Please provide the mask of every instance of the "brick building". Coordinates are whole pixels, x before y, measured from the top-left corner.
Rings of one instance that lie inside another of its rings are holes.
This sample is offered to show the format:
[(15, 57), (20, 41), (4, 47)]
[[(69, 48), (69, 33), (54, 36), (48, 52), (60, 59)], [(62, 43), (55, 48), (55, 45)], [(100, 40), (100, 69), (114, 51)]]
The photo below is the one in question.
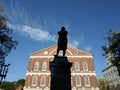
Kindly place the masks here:
[(113, 55), (109, 53), (107, 57), (109, 57), (107, 59), (107, 63), (106, 68), (102, 71), (103, 75), (103, 79), (104, 79), (110, 82), (110, 84), (115, 86), (116, 87), (119, 83), (120, 85), (120, 77), (117, 70), (117, 66), (116, 68), (111, 62), (110, 59)]
[[(96, 73), (94, 67), (93, 58), (92, 54), (86, 52), (70, 46), (69, 45), (66, 51), (66, 55), (69, 61), (73, 63), (71, 70), (71, 84), (72, 90), (99, 90), (97, 86)], [(30, 59), (27, 72), (26, 75), (26, 79), (25, 83), (24, 90), (50, 90), (50, 75), (51, 75), (49, 67), (49, 62), (53, 60), (54, 56), (56, 53), (57, 46), (56, 45), (44, 49), (34, 53), (30, 55)], [(59, 56), (62, 55), (63, 52), (61, 50), (59, 53)]]

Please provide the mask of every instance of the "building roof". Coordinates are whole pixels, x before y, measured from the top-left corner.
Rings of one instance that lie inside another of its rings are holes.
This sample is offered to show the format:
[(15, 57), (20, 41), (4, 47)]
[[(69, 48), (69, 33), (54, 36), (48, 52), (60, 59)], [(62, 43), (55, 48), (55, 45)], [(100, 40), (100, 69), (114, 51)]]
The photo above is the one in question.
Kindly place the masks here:
[[(53, 45), (55, 46), (51, 46), (38, 51), (31, 54), (29, 55), (32, 56), (52, 56), (56, 55), (57, 47), (57, 45)], [(71, 46), (68, 46), (66, 52), (66, 56), (92, 56), (92, 54), (84, 51), (82, 50), (80, 50)]]
[(102, 72), (103, 72), (114, 66), (115, 65), (111, 65), (102, 70)]

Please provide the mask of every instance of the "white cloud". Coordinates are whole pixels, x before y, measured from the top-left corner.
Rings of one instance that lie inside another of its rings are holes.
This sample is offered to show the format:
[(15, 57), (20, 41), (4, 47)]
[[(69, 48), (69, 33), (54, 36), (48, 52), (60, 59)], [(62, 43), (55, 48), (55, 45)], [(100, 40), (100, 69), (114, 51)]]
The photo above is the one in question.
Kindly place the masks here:
[(51, 35), (47, 29), (48, 27), (47, 22), (48, 24), (48, 20), (42, 18), (42, 19), (36, 14), (35, 13), (33, 18), (30, 13), (32, 12), (26, 10), (25, 8), (24, 10), (24, 7), (20, 5), (18, 1), (14, 0), (14, 3), (13, 1), (9, 1), (10, 3), (10, 5), (8, 9), (7, 10), (8, 15), (10, 16), (9, 18), (9, 22), (8, 24), (11, 29), (15, 30), (15, 32), (28, 37), (34, 40), (41, 41), (51, 41), (56, 42), (56, 37), (55, 35)]
[[(10, 28), (16, 31), (16, 33), (19, 33), (30, 38), (34, 40), (41, 41), (50, 41), (57, 42), (56, 37), (57, 39), (57, 35), (51, 35), (49, 32), (48, 27), (51, 31), (50, 27), (52, 26), (53, 29), (53, 26), (56, 30), (56, 28), (58, 29), (60, 28), (60, 24), (55, 21), (52, 16), (49, 15), (48, 18), (44, 18), (46, 17), (47, 17), (47, 16), (40, 18), (42, 17), (38, 15), (34, 12), (32, 12), (34, 15), (34, 17), (32, 16), (31, 15), (31, 11), (29, 10), (30, 11), (26, 10), (21, 4), (20, 5), (18, 1), (14, 0), (14, 2), (12, 1), (8, 1), (11, 2), (11, 3), (7, 11), (10, 17), (9, 20), (10, 18), (10, 22), (9, 24)], [(74, 47), (78, 47), (78, 46), (82, 41), (83, 43), (83, 39), (81, 35), (79, 39), (80, 42), (76, 41), (78, 40), (71, 39), (70, 44), (70, 45)], [(66, 28), (67, 31), (71, 30), (70, 29), (70, 22), (65, 22), (63, 23)]]
[(68, 44), (70, 45), (77, 48), (79, 44), (80, 43), (76, 40), (74, 40)]
[(86, 49), (85, 50), (89, 52), (92, 50), (92, 47), (88, 46), (84, 48)]
[(55, 40), (56, 36), (55, 35), (51, 35), (48, 31), (42, 29), (34, 28), (30, 26), (24, 25), (18, 25), (16, 24), (12, 25), (14, 24), (9, 24), (9, 27), (12, 29), (17, 31), (18, 32), (19, 32), (24, 35), (29, 37), (34, 40), (41, 41), (52, 41), (56, 42), (56, 38)]

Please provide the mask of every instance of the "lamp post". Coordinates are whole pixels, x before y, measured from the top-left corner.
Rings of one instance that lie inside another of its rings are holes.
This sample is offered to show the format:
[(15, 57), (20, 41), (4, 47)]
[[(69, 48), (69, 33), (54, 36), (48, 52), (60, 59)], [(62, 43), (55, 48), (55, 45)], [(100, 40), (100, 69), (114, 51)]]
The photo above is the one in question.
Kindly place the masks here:
[(8, 72), (8, 66), (9, 68), (10, 64), (5, 64), (4, 61), (5, 60), (1, 61), (0, 62), (0, 85), (1, 87), (2, 80), (5, 79)]

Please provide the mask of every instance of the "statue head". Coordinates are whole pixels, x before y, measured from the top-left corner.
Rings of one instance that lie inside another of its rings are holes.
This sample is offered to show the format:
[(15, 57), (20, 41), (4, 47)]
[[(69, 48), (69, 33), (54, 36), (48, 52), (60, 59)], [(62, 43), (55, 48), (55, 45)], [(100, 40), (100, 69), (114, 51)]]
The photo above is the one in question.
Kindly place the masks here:
[(62, 25), (61, 31), (65, 31), (65, 27), (63, 26)]

